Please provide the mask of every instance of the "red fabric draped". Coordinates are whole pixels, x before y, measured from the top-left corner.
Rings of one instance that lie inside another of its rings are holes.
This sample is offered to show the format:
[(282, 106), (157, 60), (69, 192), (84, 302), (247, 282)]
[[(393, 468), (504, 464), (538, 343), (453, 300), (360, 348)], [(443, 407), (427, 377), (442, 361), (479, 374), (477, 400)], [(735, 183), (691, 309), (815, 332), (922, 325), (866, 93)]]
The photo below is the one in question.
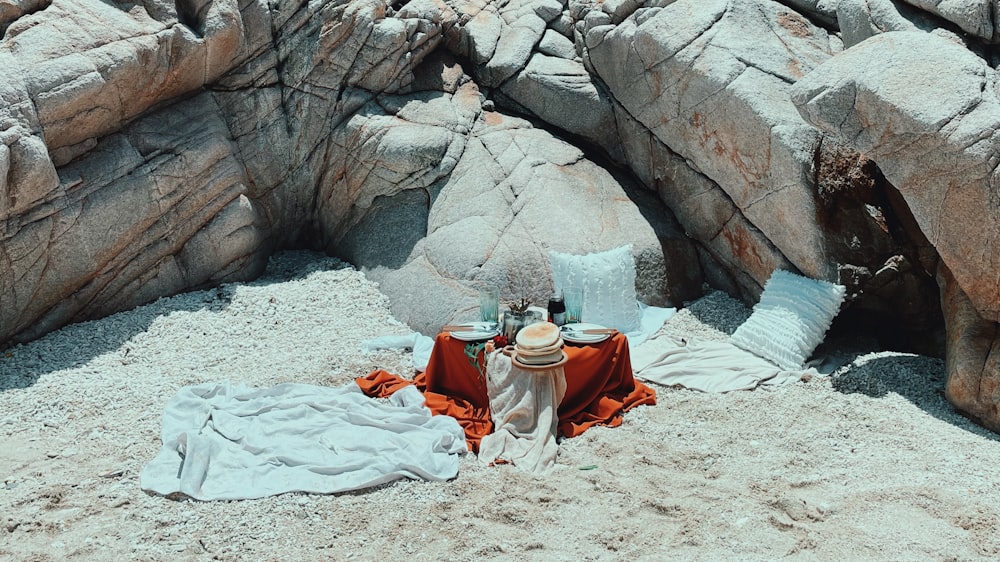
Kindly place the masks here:
[[(478, 453), (479, 443), (483, 436), (490, 434), (494, 430), (487, 399), (484, 406), (457, 396), (428, 390), (426, 372), (417, 374), (413, 381), (408, 380), (383, 370), (376, 370), (365, 377), (357, 378), (356, 382), (363, 392), (372, 397), (387, 397), (406, 385), (414, 384), (424, 394), (427, 406), (435, 414), (453, 416), (464, 429), (469, 449)], [(482, 393), (485, 397), (485, 388)]]
[[(566, 343), (564, 351), (569, 359), (564, 367), (567, 389), (559, 410), (558, 434), (568, 437), (580, 435), (588, 428), (598, 424), (617, 426), (621, 424), (622, 413), (638, 405), (656, 403), (655, 391), (633, 378), (626, 336), (617, 333), (603, 342), (585, 345)], [(493, 426), (484, 376), (472, 363), (466, 352), (467, 343), (444, 333), (438, 335), (426, 370), (411, 381), (379, 369), (355, 381), (368, 396), (386, 397), (407, 384), (415, 384), (424, 395), (432, 412), (455, 417), (464, 428), (469, 448), (477, 453), (481, 438), (492, 432)], [(481, 345), (476, 359), (482, 364)]]

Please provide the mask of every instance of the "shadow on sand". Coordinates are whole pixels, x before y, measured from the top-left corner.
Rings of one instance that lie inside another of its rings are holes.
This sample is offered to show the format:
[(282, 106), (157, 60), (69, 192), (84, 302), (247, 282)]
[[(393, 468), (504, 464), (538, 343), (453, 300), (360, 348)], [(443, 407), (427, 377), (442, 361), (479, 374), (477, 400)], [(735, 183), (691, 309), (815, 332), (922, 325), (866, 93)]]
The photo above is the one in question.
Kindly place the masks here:
[[(943, 359), (901, 352), (873, 353), (885, 349), (872, 334), (862, 334), (836, 325), (827, 333), (826, 341), (817, 348), (816, 355), (824, 359), (822, 372), (834, 372), (831, 381), (833, 389), (843, 394), (861, 394), (874, 398), (882, 398), (894, 392), (932, 416), (961, 429), (993, 441), (1000, 441), (1000, 435), (979, 425), (956, 410), (944, 396), (946, 373)], [(731, 335), (741, 323), (749, 317), (752, 309), (718, 291), (692, 303), (687, 309), (698, 321), (727, 335)]]
[(103, 318), (69, 325), (33, 341), (17, 345), (0, 351), (0, 392), (30, 387), (43, 375), (68, 369), (83, 367), (97, 357), (116, 352), (126, 362), (129, 351), (127, 343), (138, 335), (147, 331), (158, 318), (174, 313), (208, 310), (220, 313), (225, 311), (240, 286), (268, 285), (304, 278), (313, 272), (350, 267), (349, 264), (316, 252), (302, 251), (289, 251), (273, 255), (263, 275), (255, 281), (224, 284), (214, 288), (184, 293)]
[(989, 440), (1000, 441), (1000, 435), (986, 429), (958, 412), (944, 397), (945, 369), (943, 360), (914, 355), (894, 354), (889, 356), (862, 357), (834, 376), (832, 383), (834, 389), (845, 394), (862, 394), (875, 398), (880, 398), (892, 393), (898, 394), (932, 416), (945, 422)]

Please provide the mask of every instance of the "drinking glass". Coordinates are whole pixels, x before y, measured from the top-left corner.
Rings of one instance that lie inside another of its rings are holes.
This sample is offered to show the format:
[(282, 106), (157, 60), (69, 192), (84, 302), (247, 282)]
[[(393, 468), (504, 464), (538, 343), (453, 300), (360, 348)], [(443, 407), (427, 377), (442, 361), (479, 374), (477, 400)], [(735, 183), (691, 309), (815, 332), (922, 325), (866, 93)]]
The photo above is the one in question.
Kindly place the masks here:
[(480, 320), (484, 322), (497, 323), (499, 319), (499, 288), (485, 288), (479, 290)]
[(563, 293), (565, 308), (565, 324), (582, 322), (583, 296), (583, 289), (580, 287), (568, 287), (563, 289)]
[(541, 312), (537, 310), (530, 310), (525, 312), (525, 321), (524, 325), (526, 327), (532, 324), (539, 323), (544, 321), (543, 316)]

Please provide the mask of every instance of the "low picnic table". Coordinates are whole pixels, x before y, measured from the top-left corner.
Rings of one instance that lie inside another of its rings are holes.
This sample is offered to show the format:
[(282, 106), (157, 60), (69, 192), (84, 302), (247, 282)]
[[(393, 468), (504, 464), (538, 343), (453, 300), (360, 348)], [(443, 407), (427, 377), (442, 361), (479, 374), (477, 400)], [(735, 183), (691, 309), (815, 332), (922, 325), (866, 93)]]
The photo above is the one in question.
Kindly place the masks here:
[[(656, 403), (656, 391), (633, 378), (627, 338), (618, 331), (600, 342), (586, 344), (566, 342), (563, 350), (568, 359), (564, 366), (566, 391), (558, 409), (558, 435), (565, 437), (578, 436), (594, 425), (619, 426), (623, 413), (636, 406)], [(433, 413), (448, 415), (457, 419), (465, 431), (468, 448), (477, 453), (481, 439), (493, 431), (484, 370), (484, 342), (466, 342), (444, 332), (437, 335), (426, 370), (416, 375), (412, 381), (383, 370), (377, 370), (357, 379), (356, 383), (369, 396), (384, 397), (409, 384), (415, 384), (425, 397), (427, 405)]]

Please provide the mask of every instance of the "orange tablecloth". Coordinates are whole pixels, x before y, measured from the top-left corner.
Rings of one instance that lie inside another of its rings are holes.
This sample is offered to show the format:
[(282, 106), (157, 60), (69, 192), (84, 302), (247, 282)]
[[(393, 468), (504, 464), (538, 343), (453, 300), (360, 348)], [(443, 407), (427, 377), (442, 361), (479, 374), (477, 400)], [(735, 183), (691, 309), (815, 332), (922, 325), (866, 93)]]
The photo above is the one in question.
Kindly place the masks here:
[[(638, 405), (656, 403), (655, 390), (633, 379), (627, 339), (623, 334), (617, 333), (601, 343), (584, 345), (567, 342), (563, 350), (569, 358), (564, 368), (568, 388), (559, 409), (558, 434), (567, 437), (577, 436), (593, 425), (619, 426), (622, 413)], [(436, 414), (445, 414), (455, 417), (464, 428), (469, 448), (478, 453), (480, 439), (493, 431), (485, 379), (466, 355), (466, 342), (452, 338), (448, 333), (438, 334), (426, 370), (411, 381), (379, 369), (355, 381), (369, 396), (384, 397), (409, 384), (415, 384), (425, 395), (428, 407)], [(477, 359), (482, 362), (482, 350)]]

